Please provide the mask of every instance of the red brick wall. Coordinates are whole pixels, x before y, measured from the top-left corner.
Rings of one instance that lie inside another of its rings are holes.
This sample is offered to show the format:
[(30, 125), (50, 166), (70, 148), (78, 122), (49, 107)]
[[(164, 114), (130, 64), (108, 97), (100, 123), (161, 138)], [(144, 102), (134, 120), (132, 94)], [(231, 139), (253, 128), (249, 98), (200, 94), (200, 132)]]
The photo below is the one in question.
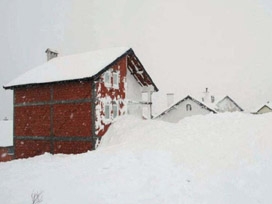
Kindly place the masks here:
[[(109, 96), (113, 99), (119, 96), (120, 96), (121, 99), (125, 99), (125, 85), (124, 80), (126, 76), (127, 72), (126, 65), (126, 57), (124, 57), (119, 60), (113, 65), (111, 66), (112, 70), (112, 72), (117, 71), (121, 72), (120, 73), (119, 84), (119, 89), (111, 88), (106, 87), (103, 82), (103, 78), (101, 75), (100, 78), (99, 83), (96, 84), (97, 92), (98, 95), (102, 95), (100, 96), (103, 97)], [(101, 89), (98, 89), (98, 87), (101, 87)], [(113, 83), (113, 82), (114, 81), (110, 82)]]
[[(119, 105), (118, 111), (119, 109), (119, 116), (121, 113), (120, 109), (121, 110), (124, 106), (123, 100), (124, 102), (126, 95), (125, 85), (127, 72), (127, 63), (126, 56), (125, 56), (119, 60), (114, 64), (111, 66), (112, 70), (112, 72), (118, 71), (120, 73), (119, 80), (119, 87), (120, 88), (116, 89), (112, 86), (111, 88), (105, 86), (103, 76), (100, 76), (100, 80), (96, 84), (96, 92), (98, 96), (102, 98), (109, 97), (113, 100), (117, 100), (119, 101), (118, 105)], [(103, 129), (96, 128), (96, 132), (97, 136), (102, 137), (107, 131), (110, 125), (110, 123), (106, 123), (103, 121), (101, 121)], [(105, 115), (103, 111), (104, 107), (104, 103), (98, 102), (97, 101), (96, 106), (101, 106), (101, 110), (100, 115), (95, 117), (101, 117)], [(110, 82), (113, 83), (113, 81)]]
[(54, 152), (57, 153), (72, 154), (76, 154), (86, 152), (91, 149), (91, 144), (90, 142), (80, 141), (72, 141), (74, 142), (68, 141), (56, 141), (54, 144)]
[(73, 82), (56, 84), (53, 86), (54, 94), (54, 100), (67, 100), (86, 99), (90, 99), (91, 97), (91, 83), (90, 81), (87, 81), (83, 82)]
[(15, 103), (22, 103), (39, 102), (50, 101), (50, 86), (48, 85), (45, 85), (41, 86), (33, 86), (25, 88), (18, 88), (14, 90), (15, 94)]
[(19, 139), (15, 140), (15, 157), (16, 159), (21, 158), (26, 158), (35, 156), (43, 154), (46, 152), (50, 152), (50, 141), (31, 140), (17, 140)]
[(15, 125), (16, 123), (15, 130), (15, 136), (50, 136), (50, 105), (41, 105), (37, 106), (16, 107), (15, 108)]
[(90, 103), (82, 103), (78, 104), (60, 104), (54, 105), (54, 136), (90, 136), (91, 134), (91, 107)]
[(12, 161), (11, 160), (13, 159), (13, 155), (9, 155), (8, 152), (8, 148), (4, 147), (0, 147), (0, 162)]
[[(15, 105), (14, 110), (15, 116), (14, 120), (15, 124), (14, 135), (15, 133), (15, 158), (26, 158), (42, 154), (45, 152), (50, 152), (52, 147), (55, 152), (51, 153), (81, 153), (91, 149), (91, 141), (85, 142), (72, 141), (74, 137), (88, 137), (91, 139), (92, 134), (91, 113), (92, 108), (91, 97), (91, 81), (77, 82), (70, 82), (53, 84), (37, 85), (30, 87), (23, 87), (14, 89), (15, 99)], [(48, 137), (58, 137), (58, 141), (54, 138), (52, 144)], [(60, 142), (63, 136), (65, 140), (71, 140), (71, 142)], [(62, 144), (60, 149), (60, 144)]]

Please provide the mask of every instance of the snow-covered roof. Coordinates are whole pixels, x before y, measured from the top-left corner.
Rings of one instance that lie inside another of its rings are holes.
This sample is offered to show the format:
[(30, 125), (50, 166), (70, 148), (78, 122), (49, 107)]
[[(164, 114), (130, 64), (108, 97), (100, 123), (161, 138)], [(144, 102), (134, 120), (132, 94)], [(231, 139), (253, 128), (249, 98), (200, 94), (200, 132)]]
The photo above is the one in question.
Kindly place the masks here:
[(263, 108), (266, 107), (272, 110), (272, 104), (269, 102), (264, 103), (266, 104), (262, 104), (258, 106), (257, 106), (253, 112), (253, 113), (257, 113), (259, 111)]
[(4, 147), (13, 146), (13, 121), (9, 120), (5, 121), (5, 120), (1, 121), (0, 122), (0, 147)]
[(231, 101), (232, 101), (233, 104), (239, 109), (241, 110), (239, 111), (244, 111), (232, 98), (227, 95), (228, 96), (226, 96), (221, 100), (216, 103), (217, 104), (219, 104), (225, 100), (228, 99)]
[[(153, 97), (156, 102), (153, 107), (154, 115), (158, 116), (167, 110), (175, 104), (177, 103), (188, 96), (190, 96), (207, 107), (215, 111), (218, 111), (219, 107), (216, 105), (218, 104), (222, 101), (228, 98), (242, 111), (244, 110), (238, 104), (240, 104), (240, 100), (237, 104), (236, 99), (235, 100), (227, 95), (220, 92), (216, 92), (214, 93), (213, 91), (208, 93), (208, 98), (206, 95), (206, 91), (202, 92), (198, 90), (196, 91), (192, 89), (192, 91), (190, 90), (180, 94), (180, 93), (175, 94), (174, 98), (175, 98), (174, 103), (167, 107), (166, 106), (166, 98), (167, 100), (166, 94), (168, 93), (163, 93), (161, 92), (157, 94)], [(214, 102), (210, 101), (212, 96), (214, 97)]]
[(191, 100), (198, 104), (200, 106), (211, 112), (215, 113), (218, 112), (214, 109), (210, 107), (206, 104), (201, 102), (189, 95), (187, 96), (186, 97), (182, 99), (177, 102), (176, 102), (168, 107), (159, 114), (153, 118), (158, 118), (166, 114), (172, 110), (176, 108), (175, 107), (179, 105), (183, 102), (187, 100)]
[(10, 88), (14, 86), (24, 85), (31, 84), (46, 83), (59, 81), (63, 81), (79, 79), (89, 78), (95, 75), (132, 49), (125, 47), (118, 47), (116, 48), (112, 48), (102, 49), (85, 53), (79, 54), (60, 57), (57, 57), (35, 68), (30, 70), (22, 75), (13, 80), (4, 86), (4, 88)]

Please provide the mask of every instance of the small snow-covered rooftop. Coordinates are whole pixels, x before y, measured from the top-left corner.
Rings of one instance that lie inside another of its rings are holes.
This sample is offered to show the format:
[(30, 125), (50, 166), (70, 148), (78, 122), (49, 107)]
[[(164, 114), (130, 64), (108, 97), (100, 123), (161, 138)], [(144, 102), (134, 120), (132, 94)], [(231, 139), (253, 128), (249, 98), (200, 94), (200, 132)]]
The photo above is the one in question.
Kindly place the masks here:
[(257, 106), (256, 107), (253, 111), (253, 113), (257, 113), (259, 111), (263, 108), (266, 107), (272, 110), (272, 105), (268, 100), (268, 102), (261, 104), (260, 104)]
[(4, 121), (0, 121), (0, 147), (4, 147), (13, 146), (13, 121), (11, 120), (2, 120)]
[(113, 48), (102, 49), (85, 53), (79, 54), (60, 57), (57, 57), (35, 68), (30, 70), (22, 75), (13, 80), (4, 86), (4, 88), (10, 88), (14, 86), (24, 85), (31, 84), (46, 83), (60, 81), (64, 81), (71, 80), (88, 78), (98, 74), (98, 73), (131, 49), (127, 47), (119, 47)]

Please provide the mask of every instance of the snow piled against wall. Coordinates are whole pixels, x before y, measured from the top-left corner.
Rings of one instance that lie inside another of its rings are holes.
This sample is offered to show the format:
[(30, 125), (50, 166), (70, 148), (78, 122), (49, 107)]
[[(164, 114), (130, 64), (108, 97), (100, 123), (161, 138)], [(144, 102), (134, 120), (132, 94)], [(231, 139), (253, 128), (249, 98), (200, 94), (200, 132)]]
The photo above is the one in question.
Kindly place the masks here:
[(256, 115), (237, 113), (227, 113), (221, 114), (189, 117), (175, 124), (159, 121), (145, 121), (129, 116), (125, 116), (113, 124), (110, 129), (104, 137), (98, 150), (79, 155), (54, 155), (47, 154), (29, 159), (24, 159), (0, 164), (0, 190), (1, 194), (0, 203), (31, 203), (31, 192), (43, 192), (43, 203), (57, 204), (62, 203), (183, 203), (189, 204), (194, 203), (224, 204), (235, 203), (272, 203), (272, 197), (270, 191), (272, 187), (272, 140), (271, 136), (272, 128), (271, 124), (272, 114)]
[(8, 121), (2, 120), (4, 121), (0, 121), (0, 147), (4, 147), (13, 146), (13, 121), (9, 120)]

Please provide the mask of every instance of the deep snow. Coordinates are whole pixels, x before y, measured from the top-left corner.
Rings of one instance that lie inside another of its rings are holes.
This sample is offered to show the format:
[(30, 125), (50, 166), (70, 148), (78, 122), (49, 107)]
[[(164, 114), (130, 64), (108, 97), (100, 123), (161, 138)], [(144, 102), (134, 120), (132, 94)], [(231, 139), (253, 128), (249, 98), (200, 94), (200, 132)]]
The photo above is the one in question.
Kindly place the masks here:
[(104, 137), (98, 150), (78, 155), (54, 155), (47, 154), (33, 158), (14, 161), (0, 164), (0, 203), (31, 203), (31, 192), (43, 192), (43, 203), (54, 204), (67, 203), (198, 203), (221, 204), (238, 203), (272, 203), (272, 196), (270, 192), (272, 185), (272, 147), (271, 127), (272, 114), (254, 115), (238, 113), (220, 114), (189, 117), (175, 124), (159, 121), (145, 121), (129, 116), (124, 117), (114, 123), (108, 132)]
[(13, 121), (11, 120), (2, 120), (4, 121), (0, 121), (0, 147), (2, 147), (13, 146)]

